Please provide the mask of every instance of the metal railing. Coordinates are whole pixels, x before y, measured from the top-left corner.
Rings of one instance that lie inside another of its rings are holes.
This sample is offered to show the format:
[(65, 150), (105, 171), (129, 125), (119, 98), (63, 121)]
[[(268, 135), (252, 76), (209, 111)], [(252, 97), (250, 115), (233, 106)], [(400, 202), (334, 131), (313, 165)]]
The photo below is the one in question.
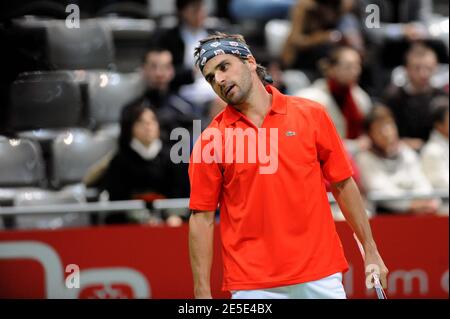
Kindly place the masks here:
[[(146, 202), (141, 200), (130, 200), (126, 201), (102, 201), (90, 203), (74, 203), (47, 205), (25, 206), (0, 206), (0, 216), (10, 216), (43, 214), (80, 213), (110, 213), (120, 211), (124, 211), (143, 210), (147, 209)], [(367, 197), (368, 200), (375, 203), (381, 201), (420, 199), (440, 198), (444, 200), (449, 200), (449, 190), (437, 190), (429, 193), (420, 193), (414, 192), (408, 193), (404, 193), (400, 195), (386, 195), (385, 193), (375, 192), (369, 193)], [(178, 198), (176, 199), (159, 199), (152, 202), (152, 206), (154, 210), (173, 209), (189, 209), (189, 198)], [(334, 204), (336, 201), (331, 193), (327, 193), (329, 202)]]

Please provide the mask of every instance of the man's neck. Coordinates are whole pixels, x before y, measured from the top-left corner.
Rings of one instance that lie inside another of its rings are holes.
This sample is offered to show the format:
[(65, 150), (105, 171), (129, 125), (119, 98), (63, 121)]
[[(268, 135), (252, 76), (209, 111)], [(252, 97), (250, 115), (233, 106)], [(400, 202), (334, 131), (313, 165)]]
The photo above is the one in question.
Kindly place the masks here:
[(260, 82), (258, 82), (251, 91), (245, 103), (234, 106), (249, 119), (258, 127), (262, 126), (264, 119), (266, 115), (270, 110), (272, 103), (272, 95), (267, 92), (263, 84)]
[(431, 86), (421, 87), (414, 86), (412, 83), (408, 83), (405, 87), (406, 92), (412, 95), (417, 95), (427, 93), (432, 91), (432, 87)]

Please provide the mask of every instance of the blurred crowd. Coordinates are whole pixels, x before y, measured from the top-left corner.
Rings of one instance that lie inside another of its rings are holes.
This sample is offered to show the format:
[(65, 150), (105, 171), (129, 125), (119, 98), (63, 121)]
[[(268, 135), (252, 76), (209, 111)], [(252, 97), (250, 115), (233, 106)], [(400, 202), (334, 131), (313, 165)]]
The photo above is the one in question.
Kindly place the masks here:
[[(201, 120), (202, 129), (226, 106), (214, 93), (195, 65), (193, 53), (199, 40), (216, 31), (243, 34), (259, 63), (266, 67), (278, 89), (284, 93), (317, 101), (325, 107), (345, 144), (355, 169), (355, 178), (367, 203), (367, 214), (448, 214), (449, 166), (449, 74), (448, 61), (449, 5), (447, 1), (419, 0), (272, 0), (74, 1), (19, 1), (1, 10), (0, 35), (3, 44), (0, 101), (0, 205), (10, 207), (139, 199), (146, 202), (151, 214), (123, 211), (108, 214), (104, 217), (93, 214), (88, 218), (76, 214), (3, 217), (3, 228), (49, 227), (98, 223), (100, 219), (107, 224), (138, 223), (181, 225), (188, 217), (188, 209), (166, 208), (154, 213), (153, 203), (158, 200), (190, 197), (186, 163), (172, 163), (170, 153), (177, 141), (170, 133), (177, 128), (183, 129), (195, 138), (194, 120)], [(80, 11), (80, 29), (67, 27), (67, 4), (77, 4)], [(343, 218), (336, 204), (331, 202), (336, 221)]]

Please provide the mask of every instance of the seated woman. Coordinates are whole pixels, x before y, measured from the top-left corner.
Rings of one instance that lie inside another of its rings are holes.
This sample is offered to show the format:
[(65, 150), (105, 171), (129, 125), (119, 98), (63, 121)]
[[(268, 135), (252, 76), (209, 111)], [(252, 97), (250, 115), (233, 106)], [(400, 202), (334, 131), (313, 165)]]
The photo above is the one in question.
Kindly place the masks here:
[[(108, 191), (110, 200), (121, 200), (140, 199), (150, 202), (156, 199), (167, 198), (180, 198), (189, 196), (189, 184), (186, 166), (172, 164), (170, 157), (170, 149), (160, 139), (159, 123), (154, 111), (145, 104), (143, 98), (131, 103), (123, 109), (121, 117), (121, 131), (118, 151), (111, 160), (101, 180), (100, 187)], [(109, 214), (106, 223), (121, 223), (130, 222), (127, 214)]]
[[(395, 121), (389, 109), (385, 106), (380, 105), (375, 107), (367, 119), (366, 128), (372, 143), (370, 150), (359, 153), (356, 158), (360, 171), (363, 185), (368, 194), (376, 192), (379, 196), (387, 198), (378, 203), (378, 211), (394, 213), (414, 213), (419, 214), (436, 213), (440, 204), (440, 199), (432, 197), (432, 186), (422, 170), (420, 160), (416, 152), (408, 146), (400, 141)], [(415, 199), (391, 199), (388, 197), (400, 197), (405, 195), (417, 195)], [(425, 199), (420, 199), (419, 195), (430, 195)]]

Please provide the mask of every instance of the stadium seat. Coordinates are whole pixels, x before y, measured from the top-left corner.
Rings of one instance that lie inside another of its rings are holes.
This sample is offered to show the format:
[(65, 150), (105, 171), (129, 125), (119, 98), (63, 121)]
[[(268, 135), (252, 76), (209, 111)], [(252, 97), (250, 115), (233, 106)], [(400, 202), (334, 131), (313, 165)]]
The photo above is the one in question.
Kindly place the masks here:
[(99, 22), (107, 29), (111, 31), (114, 43), (115, 53), (115, 63), (117, 71), (122, 72), (132, 72), (139, 68), (142, 63), (142, 58), (148, 45), (149, 39), (151, 39), (156, 28), (156, 22), (150, 19), (136, 19), (120, 16), (106, 16), (98, 18)]
[(48, 58), (50, 63), (54, 69), (114, 69), (114, 52), (112, 36), (110, 31), (105, 28), (95, 19), (85, 19), (80, 21), (80, 28), (67, 28), (64, 20), (55, 20), (48, 24), (46, 29)]
[(116, 139), (103, 135), (93, 135), (89, 130), (75, 129), (62, 134), (55, 139), (52, 145), (52, 155), (51, 182), (54, 187), (59, 187), (70, 184), (80, 183), (90, 167), (109, 153), (114, 151), (117, 143)]
[[(68, 204), (81, 203), (85, 202), (85, 188), (81, 185), (76, 185), (58, 191), (54, 191), (41, 189), (26, 189), (18, 191), (14, 198), (14, 207), (23, 207), (62, 204)], [(55, 229), (65, 227), (79, 227), (90, 225), (89, 215), (81, 213), (68, 213), (62, 212), (61, 213), (33, 214), (21, 215), (15, 216), (14, 225), (14, 229)]]
[(108, 4), (100, 9), (97, 13), (97, 16), (109, 16), (107, 15), (116, 16), (127, 17), (139, 19), (145, 19), (149, 18), (149, 10), (147, 5), (142, 4), (130, 1), (120, 1), (122, 2), (112, 3)]
[(25, 72), (21, 73), (17, 76), (17, 80), (30, 81), (60, 81), (81, 82), (85, 82), (87, 77), (87, 70), (53, 70), (51, 71), (41, 71)]
[[(18, 78), (14, 84), (15, 88), (11, 92), (11, 98), (15, 103), (11, 108), (18, 108), (13, 114), (23, 122), (24, 118), (20, 115), (25, 111), (30, 114), (30, 122), (37, 120), (36, 116), (30, 112), (40, 110), (40, 116), (46, 120), (39, 123), (15, 126), (12, 129), (38, 129), (42, 128), (51, 129), (86, 126), (96, 128), (119, 121), (121, 110), (127, 103), (143, 94), (145, 87), (140, 72), (124, 73), (96, 70), (59, 70), (55, 71), (28, 72), (19, 74)], [(35, 110), (28, 111), (34, 106), (24, 102), (31, 100), (46, 100), (47, 104), (40, 103)], [(53, 94), (50, 100), (43, 90), (52, 90), (59, 93), (64, 88), (64, 94)], [(20, 93), (21, 89), (26, 89), (30, 86), (37, 89), (24, 95)]]
[(21, 131), (45, 128), (54, 129), (68, 127), (78, 126), (82, 124), (83, 111), (81, 90), (79, 84), (72, 80), (66, 79), (69, 75), (63, 73), (56, 75), (47, 72), (42, 74), (36, 73), (30, 78), (26, 80), (25, 75), (13, 82), (10, 91), (10, 105), (9, 105), (7, 126), (16, 131)]
[(24, 139), (16, 139), (0, 138), (0, 187), (5, 188), (14, 187), (43, 186), (45, 183), (45, 174), (44, 165), (39, 145), (31, 141)]
[(120, 73), (98, 71), (98, 72), (91, 71), (88, 75), (88, 94), (89, 116), (90, 125), (97, 128), (106, 124), (115, 123), (119, 121), (122, 108), (129, 102), (141, 95), (144, 91), (144, 84), (139, 73), (120, 74)]
[[(45, 167), (40, 148), (38, 144), (32, 141), (24, 139), (10, 139), (0, 136), (0, 204), (9, 206), (12, 205), (17, 207), (41, 205), (46, 205), (70, 203), (80, 203), (85, 201), (84, 190), (82, 186), (72, 187), (64, 189), (60, 191), (54, 191), (42, 188), (46, 186)], [(11, 217), (2, 220), (3, 227), (13, 227), (18, 229), (39, 228), (52, 228), (87, 225), (89, 224), (89, 219), (87, 215), (75, 214), (69, 214), (45, 215), (40, 214), (36, 215), (23, 215)]]
[(94, 132), (98, 136), (103, 136), (113, 138), (117, 140), (119, 139), (121, 129), (120, 127), (120, 123), (110, 123), (112, 124), (107, 124), (102, 126)]

